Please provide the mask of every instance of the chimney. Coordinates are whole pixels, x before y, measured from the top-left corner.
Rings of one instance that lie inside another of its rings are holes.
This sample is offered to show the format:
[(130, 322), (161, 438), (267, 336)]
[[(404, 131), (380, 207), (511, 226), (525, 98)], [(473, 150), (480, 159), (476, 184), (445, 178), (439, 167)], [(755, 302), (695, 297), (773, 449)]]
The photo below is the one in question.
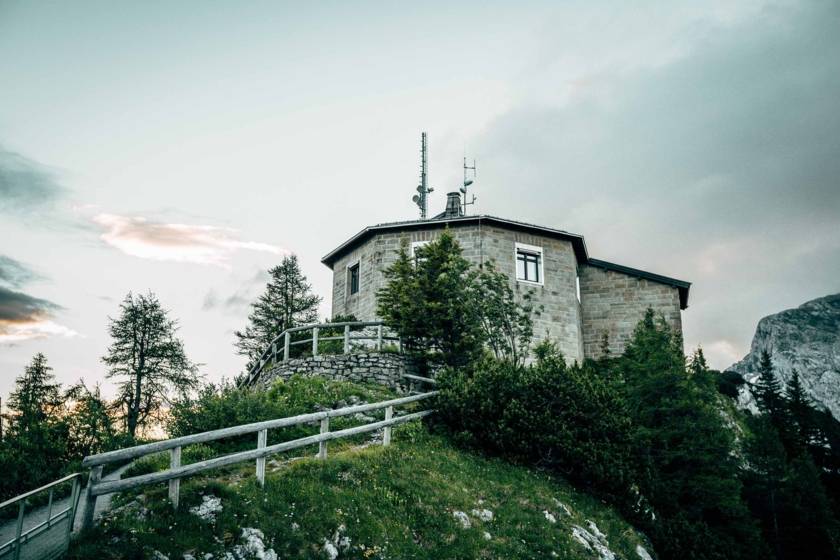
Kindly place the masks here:
[(447, 193), (447, 201), (444, 213), (444, 218), (458, 217), (462, 215), (462, 210), (460, 196), (459, 192), (456, 191)]

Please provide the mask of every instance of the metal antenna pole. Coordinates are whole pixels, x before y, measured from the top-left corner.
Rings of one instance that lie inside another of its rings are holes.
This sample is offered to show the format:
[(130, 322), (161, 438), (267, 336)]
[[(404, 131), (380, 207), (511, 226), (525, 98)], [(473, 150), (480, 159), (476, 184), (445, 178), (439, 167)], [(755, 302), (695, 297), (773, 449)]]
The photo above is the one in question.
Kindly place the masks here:
[[(465, 216), (467, 211), (467, 206), (475, 204), (476, 197), (474, 194), (469, 202), (467, 195), (468, 187), (473, 184), (476, 174), (476, 165), (474, 160), (472, 166), (468, 166), (466, 156), (463, 157), (463, 185), (460, 190), (463, 195), (462, 209)], [(473, 173), (473, 179), (468, 179), (468, 172), (470, 169)]]
[(427, 187), (427, 136), (426, 132), (422, 132), (421, 139), (421, 219), (426, 219), (428, 202), (427, 195), (428, 194)]
[(421, 159), (420, 182), (417, 188), (418, 194), (414, 196), (412, 200), (419, 206), (421, 214), (421, 219), (427, 219), (428, 196), (434, 189), (428, 187), (428, 174), (427, 153), (428, 149), (426, 132), (421, 132)]

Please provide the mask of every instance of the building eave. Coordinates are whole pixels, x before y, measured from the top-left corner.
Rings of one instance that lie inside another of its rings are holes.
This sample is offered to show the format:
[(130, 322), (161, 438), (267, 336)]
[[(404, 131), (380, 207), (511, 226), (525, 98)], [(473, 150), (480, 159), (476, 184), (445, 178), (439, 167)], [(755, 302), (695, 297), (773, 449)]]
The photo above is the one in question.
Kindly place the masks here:
[(374, 235), (394, 231), (408, 231), (420, 229), (442, 229), (446, 227), (456, 227), (470, 225), (496, 225), (508, 229), (546, 236), (571, 242), (578, 262), (585, 262), (589, 259), (583, 236), (556, 229), (485, 215), (475, 216), (458, 216), (445, 218), (387, 223), (366, 227), (323, 257), (321, 262), (332, 269), (335, 262), (345, 254)]
[(680, 301), (680, 308), (684, 310), (688, 307), (689, 292), (691, 284), (690, 282), (669, 277), (605, 261), (589, 258), (586, 264), (602, 269), (621, 273), (672, 286), (678, 290)]

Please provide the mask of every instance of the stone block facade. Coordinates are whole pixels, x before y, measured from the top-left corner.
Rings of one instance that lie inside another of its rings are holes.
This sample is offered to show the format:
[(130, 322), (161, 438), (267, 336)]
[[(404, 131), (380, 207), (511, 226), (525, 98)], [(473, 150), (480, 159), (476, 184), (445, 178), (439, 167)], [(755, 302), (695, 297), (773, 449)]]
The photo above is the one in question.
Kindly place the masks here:
[[(605, 333), (611, 353), (622, 354), (636, 324), (649, 306), (662, 315), (676, 331), (681, 333), (681, 310), (687, 306), (690, 283), (590, 258), (582, 237), (568, 232), (487, 216), (443, 216), (429, 220), (378, 225), (367, 228), (325, 257), (323, 262), (333, 269), (332, 316), (353, 314), (358, 320), (377, 320), (376, 293), (387, 283), (383, 272), (395, 262), (402, 241), (411, 246), (432, 240), (448, 228), (463, 249), (463, 255), (476, 266), (492, 260), (498, 270), (509, 276), (514, 292), (520, 296), (531, 291), (539, 312), (534, 318), (534, 342), (547, 338), (554, 342), (569, 362), (599, 357)], [(529, 282), (518, 279), (516, 253), (519, 245), (535, 250), (541, 255), (540, 282)], [(350, 295), (349, 269), (359, 264), (359, 291)]]
[(304, 376), (319, 376), (338, 381), (348, 381), (364, 383), (377, 383), (398, 390), (407, 386), (403, 378), (403, 374), (416, 374), (416, 370), (407, 356), (400, 354), (371, 352), (354, 354), (322, 355), (279, 362), (262, 373), (257, 383), (257, 387), (268, 388), (275, 379), (286, 379), (296, 374)]
[(581, 265), (580, 270), (580, 284), (584, 354), (586, 358), (597, 358), (602, 355), (605, 335), (609, 352), (613, 355), (619, 355), (623, 353), (636, 325), (643, 317), (647, 309), (651, 308), (658, 314), (662, 314), (669, 325), (677, 332), (682, 333), (680, 296), (676, 287), (627, 274), (590, 265)]
[[(533, 292), (533, 302), (542, 308), (534, 323), (535, 339), (551, 338), (568, 359), (581, 361), (583, 357), (580, 306), (576, 293), (577, 261), (571, 242), (519, 231), (484, 225), (451, 225), (450, 231), (463, 249), (463, 256), (476, 265), (492, 260), (498, 270), (509, 276), (515, 293), (520, 296), (529, 291)], [(334, 262), (333, 267), (333, 296), (332, 316), (353, 314), (358, 320), (379, 320), (376, 310), (376, 292), (386, 284), (384, 270), (394, 263), (403, 238), (409, 244), (430, 241), (444, 231), (440, 226), (401, 232), (392, 232), (375, 235)], [(515, 280), (516, 243), (541, 247), (543, 256), (543, 281), (540, 285)], [(359, 292), (349, 294), (349, 267), (359, 264)]]

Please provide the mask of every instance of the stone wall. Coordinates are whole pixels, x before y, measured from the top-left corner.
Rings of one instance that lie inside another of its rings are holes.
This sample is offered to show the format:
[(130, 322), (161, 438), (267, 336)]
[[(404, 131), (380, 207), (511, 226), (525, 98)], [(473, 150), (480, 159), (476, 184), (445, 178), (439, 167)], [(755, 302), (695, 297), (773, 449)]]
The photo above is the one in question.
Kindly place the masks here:
[[(536, 341), (548, 337), (555, 341), (567, 359), (580, 361), (584, 356), (580, 308), (576, 293), (577, 262), (571, 242), (485, 225), (463, 225), (451, 224), (450, 230), (461, 246), (465, 257), (476, 265), (491, 260), (495, 261), (496, 268), (509, 276), (515, 293), (520, 295), (533, 290), (535, 303), (544, 307), (541, 314), (535, 318), (534, 331)], [(332, 316), (353, 314), (360, 320), (376, 320), (376, 293), (386, 282), (383, 271), (396, 260), (396, 253), (403, 238), (409, 243), (434, 239), (444, 230), (440, 226), (411, 231), (377, 234), (334, 263)], [(541, 247), (543, 251), (543, 285), (515, 281), (515, 246), (517, 242)], [(358, 293), (350, 295), (347, 285), (347, 267), (360, 263), (360, 288)]]
[(637, 323), (642, 319), (647, 308), (651, 308), (657, 313), (661, 313), (672, 328), (678, 332), (682, 332), (679, 292), (676, 287), (589, 265), (580, 265), (580, 272), (583, 351), (585, 358), (598, 358), (602, 353), (603, 337), (607, 335), (609, 352), (615, 356), (623, 353)]
[(276, 379), (286, 379), (297, 373), (303, 376), (320, 376), (339, 381), (378, 383), (396, 389), (407, 385), (401, 376), (406, 373), (415, 374), (415, 369), (407, 356), (401, 354), (372, 352), (368, 353), (329, 355), (321, 355), (313, 357), (294, 359), (279, 363), (263, 372), (257, 385), (266, 389)]

